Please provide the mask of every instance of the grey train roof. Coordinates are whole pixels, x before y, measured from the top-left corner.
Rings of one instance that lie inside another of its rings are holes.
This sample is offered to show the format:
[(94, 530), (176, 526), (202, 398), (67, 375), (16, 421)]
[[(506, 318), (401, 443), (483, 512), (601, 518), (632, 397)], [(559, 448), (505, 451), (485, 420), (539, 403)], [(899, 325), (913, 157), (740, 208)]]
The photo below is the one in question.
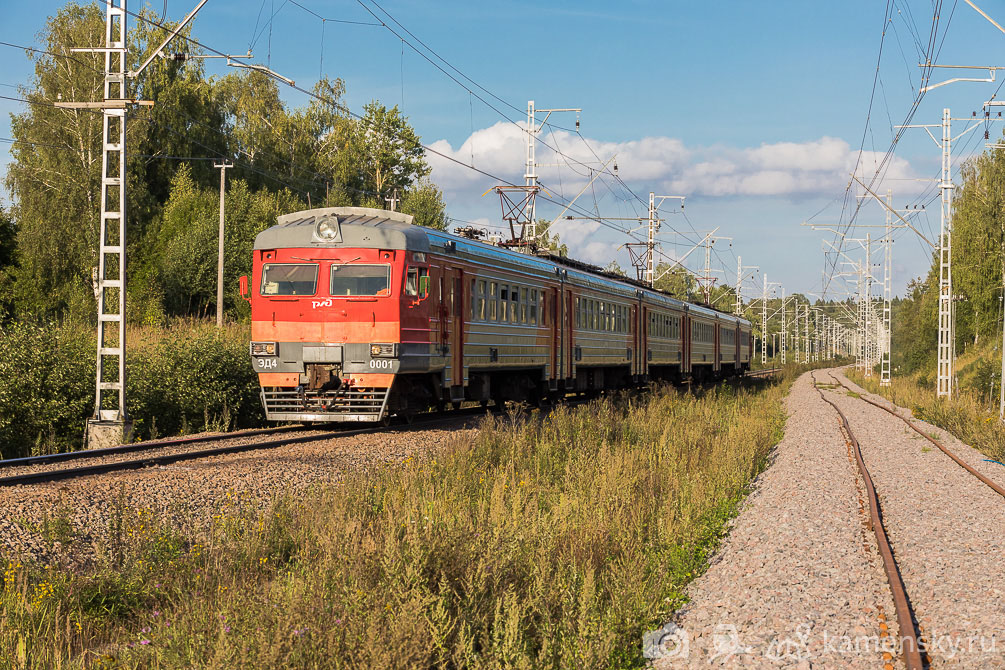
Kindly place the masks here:
[[(419, 251), (429, 251), (429, 241), (423, 229), (412, 225), (413, 216), (398, 212), (358, 207), (332, 207), (307, 210), (280, 216), (277, 224), (256, 235), (254, 249), (265, 249), (345, 246), (352, 247), (394, 249), (407, 249)], [(315, 235), (315, 224), (318, 219), (330, 215), (337, 217), (341, 236), (333, 241), (320, 240)]]
[[(501, 254), (524, 265), (535, 266), (539, 272), (546, 269), (550, 273), (564, 266), (560, 259), (527, 255), (482, 242), (457, 236), (438, 230), (412, 225), (413, 216), (398, 212), (360, 207), (333, 207), (306, 210), (280, 216), (277, 224), (259, 233), (255, 240), (254, 249), (349, 247), (409, 250), (428, 252), (432, 247), (443, 248), (445, 243), (450, 243), (455, 251), (480, 251), (479, 256)], [(598, 281), (604, 284), (617, 284), (620, 289), (644, 292), (654, 299), (667, 305), (682, 308), (707, 318), (750, 324), (746, 319), (711, 308), (677, 300), (667, 294), (636, 283), (628, 279), (624, 280), (597, 274), (574, 266), (566, 268), (574, 275)], [(332, 215), (338, 218), (340, 237), (331, 241), (320, 240), (315, 234), (315, 225), (319, 218)]]

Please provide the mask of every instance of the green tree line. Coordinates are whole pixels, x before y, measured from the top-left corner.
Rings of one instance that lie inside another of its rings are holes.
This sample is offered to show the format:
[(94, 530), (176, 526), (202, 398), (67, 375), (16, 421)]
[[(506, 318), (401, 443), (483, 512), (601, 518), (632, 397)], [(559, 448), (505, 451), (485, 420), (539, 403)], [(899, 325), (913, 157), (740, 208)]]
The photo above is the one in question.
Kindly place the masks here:
[[(959, 355), (977, 347), (994, 346), (1001, 338), (1001, 301), (1005, 268), (1005, 151), (992, 149), (963, 163), (953, 202), (952, 270), (954, 302), (956, 313), (956, 348)], [(937, 252), (933, 252), (932, 263), (927, 276), (910, 281), (906, 297), (894, 302), (892, 316), (892, 346), (893, 364), (910, 373), (933, 374), (936, 366), (939, 281), (939, 260)], [(995, 367), (988, 361), (989, 369)]]
[[(372, 101), (358, 118), (347, 112), (343, 80), (322, 78), (307, 103), (295, 108), (282, 100), (277, 82), (262, 72), (241, 68), (225, 76), (208, 76), (185, 31), (131, 85), (130, 95), (155, 104), (129, 111), (127, 185), (130, 318), (154, 325), (174, 316), (200, 316), (216, 309), (216, 245), (219, 211), (219, 172), (213, 164), (226, 159), (235, 165), (226, 175), (225, 310), (238, 317), (246, 305), (235, 296), (236, 277), (249, 272), (253, 237), (283, 214), (313, 206), (387, 206), (386, 199), (398, 195), (400, 210), (414, 215), (418, 224), (442, 228), (446, 226), (442, 193), (432, 182), (418, 135), (400, 110)], [(27, 52), (34, 65), (33, 80), (19, 91), (28, 104), (23, 112), (11, 115), (12, 149), (5, 185), (11, 206), (0, 214), (0, 303), (5, 318), (85, 321), (94, 318), (93, 268), (97, 265), (102, 151), (100, 111), (54, 107), (55, 101), (98, 101), (103, 96), (103, 56), (70, 52), (71, 48), (104, 43), (104, 17), (100, 6), (69, 2), (50, 18), (37, 40), (46, 53)], [(146, 9), (131, 25), (128, 68), (136, 69), (174, 26), (154, 26), (153, 13)]]

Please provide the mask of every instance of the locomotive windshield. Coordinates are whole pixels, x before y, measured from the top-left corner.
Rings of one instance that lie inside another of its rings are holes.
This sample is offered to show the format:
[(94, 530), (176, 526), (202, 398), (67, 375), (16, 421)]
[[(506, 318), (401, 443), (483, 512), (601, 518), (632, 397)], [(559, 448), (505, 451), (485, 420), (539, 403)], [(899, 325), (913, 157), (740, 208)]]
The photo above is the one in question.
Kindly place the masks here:
[(331, 296), (385, 296), (390, 294), (390, 265), (363, 265), (359, 264), (343, 265), (332, 264), (331, 269)]
[(261, 295), (314, 295), (316, 291), (318, 270), (317, 264), (265, 264), (263, 268)]

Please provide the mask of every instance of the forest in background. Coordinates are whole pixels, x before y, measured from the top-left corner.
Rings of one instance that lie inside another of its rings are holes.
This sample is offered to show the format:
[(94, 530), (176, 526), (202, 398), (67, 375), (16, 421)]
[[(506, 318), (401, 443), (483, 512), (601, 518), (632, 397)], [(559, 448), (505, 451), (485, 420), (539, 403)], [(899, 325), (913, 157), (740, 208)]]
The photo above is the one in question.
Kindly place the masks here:
[[(226, 173), (225, 309), (232, 318), (245, 317), (246, 304), (236, 296), (236, 278), (250, 271), (253, 237), (283, 214), (313, 206), (387, 206), (386, 198), (398, 193), (400, 211), (412, 214), (420, 225), (446, 228), (443, 194), (431, 181), (419, 137), (398, 108), (371, 101), (357, 118), (344, 106), (345, 83), (323, 77), (304, 106), (294, 108), (282, 101), (276, 80), (260, 72), (242, 68), (222, 77), (208, 77), (186, 30), (135, 80), (132, 95), (155, 105), (131, 110), (128, 131), (128, 296), (130, 321), (145, 325), (165, 325), (172, 317), (197, 317), (215, 312), (219, 178), (213, 162), (230, 161), (235, 167)], [(23, 113), (12, 115), (12, 156), (5, 182), (11, 208), (0, 211), (0, 308), (5, 319), (84, 324), (96, 321), (92, 271), (97, 264), (101, 154), (101, 111), (56, 108), (56, 100), (100, 100), (103, 94), (103, 56), (71, 52), (71, 48), (102, 43), (105, 20), (100, 6), (69, 3), (48, 21), (38, 39), (42, 52), (26, 52), (36, 68), (33, 80), (18, 92), (28, 103)], [(152, 11), (144, 8), (130, 33), (129, 67), (136, 69), (174, 26), (157, 27)]]
[[(303, 106), (285, 104), (276, 81), (261, 72), (241, 68), (221, 77), (208, 77), (186, 30), (133, 83), (129, 95), (155, 104), (130, 110), (127, 132), (128, 371), (127, 402), (137, 438), (260, 425), (263, 420), (256, 377), (247, 359), (249, 308), (237, 292), (237, 277), (250, 273), (254, 237), (283, 214), (312, 207), (355, 206), (387, 208), (389, 197), (398, 196), (398, 209), (415, 217), (415, 223), (442, 229), (448, 225), (441, 191), (431, 181), (420, 138), (399, 109), (371, 101), (358, 116), (347, 111), (343, 80), (323, 78)], [(97, 101), (103, 97), (103, 55), (71, 52), (71, 48), (104, 43), (105, 20), (101, 5), (65, 4), (37, 37), (38, 51), (25, 52), (34, 64), (34, 77), (17, 92), (26, 103), (23, 113), (11, 115), (11, 160), (3, 183), (10, 208), (0, 208), (0, 342), (10, 354), (0, 363), (0, 458), (79, 448), (94, 402), (96, 301), (92, 275), (97, 265), (102, 157), (100, 110), (56, 108), (55, 101)], [(216, 311), (220, 173), (213, 165), (225, 160), (235, 166), (226, 173), (224, 309), (229, 325), (217, 330), (204, 319)], [(158, 26), (146, 8), (131, 23), (128, 67), (135, 70), (175, 25)]]

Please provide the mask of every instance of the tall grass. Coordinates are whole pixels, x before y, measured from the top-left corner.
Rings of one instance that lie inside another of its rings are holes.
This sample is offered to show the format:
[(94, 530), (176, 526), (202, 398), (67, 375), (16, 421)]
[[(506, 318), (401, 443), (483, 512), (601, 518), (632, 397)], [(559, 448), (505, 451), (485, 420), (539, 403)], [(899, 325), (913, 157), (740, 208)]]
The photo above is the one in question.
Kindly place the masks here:
[(283, 497), (265, 514), (236, 503), (221, 511), (206, 537), (180, 538), (147, 511), (121, 510), (116, 540), (102, 549), (97, 564), (83, 573), (10, 564), (0, 602), (0, 659), (16, 667), (228, 668), (232, 667), (357, 668), (562, 668), (636, 667), (641, 665), (641, 632), (662, 625), (685, 600), (683, 587), (704, 568), (752, 478), (764, 467), (770, 448), (780, 439), (785, 417), (781, 402), (789, 379), (752, 389), (724, 387), (699, 396), (663, 388), (638, 398), (620, 397), (557, 410), (544, 419), (518, 417), (486, 418), (473, 443), (456, 441), (427, 460), (412, 460), (364, 473), (300, 498)]
[(1005, 460), (1005, 432), (996, 412), (992, 412), (976, 390), (963, 389), (951, 398), (937, 399), (933, 385), (919, 383), (918, 377), (894, 377), (890, 386), (881, 387), (877, 376), (866, 378), (858, 372), (850, 371), (847, 376), (871, 393), (883, 396), (895, 404), (910, 409), (915, 417), (944, 429), (961, 441), (995, 460)]

